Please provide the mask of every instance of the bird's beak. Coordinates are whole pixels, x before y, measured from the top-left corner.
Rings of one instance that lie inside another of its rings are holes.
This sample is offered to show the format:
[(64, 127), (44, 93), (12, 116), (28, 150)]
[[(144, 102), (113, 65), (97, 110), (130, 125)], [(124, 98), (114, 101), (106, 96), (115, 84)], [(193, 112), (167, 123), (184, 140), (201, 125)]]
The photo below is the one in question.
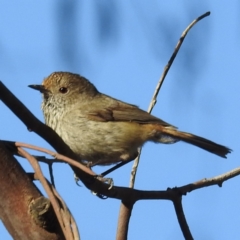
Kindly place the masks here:
[(40, 91), (42, 93), (46, 93), (47, 91), (47, 89), (42, 85), (28, 85), (28, 87), (29, 87), (36, 90)]

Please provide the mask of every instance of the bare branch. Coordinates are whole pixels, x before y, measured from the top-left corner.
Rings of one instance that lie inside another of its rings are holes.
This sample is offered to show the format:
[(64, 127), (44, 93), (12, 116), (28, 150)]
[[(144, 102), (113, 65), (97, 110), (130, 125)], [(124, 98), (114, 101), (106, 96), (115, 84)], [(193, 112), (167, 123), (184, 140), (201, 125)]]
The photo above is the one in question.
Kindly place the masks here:
[[(69, 221), (64, 221), (65, 225), (68, 224), (71, 226), (71, 232), (74, 240), (80, 240), (80, 236), (77, 225), (73, 216), (67, 206), (65, 202), (61, 197), (54, 187), (52, 187), (52, 190), (54, 194), (58, 199), (61, 203), (63, 210), (61, 211), (62, 217), (68, 216)], [(50, 183), (49, 184), (50, 186)]]
[(37, 177), (41, 183), (48, 196), (50, 200), (57, 217), (62, 230), (66, 239), (73, 239), (69, 236), (71, 236), (71, 229), (67, 228), (70, 226), (64, 224), (60, 211), (61, 207), (60, 207), (58, 202), (49, 185), (42, 173), (41, 169), (36, 159), (24, 150), (23, 149), (19, 147), (18, 150), (21, 155), (28, 159), (28, 160), (36, 173)]
[(150, 114), (157, 101), (157, 97), (162, 85), (167, 74), (178, 52), (187, 34), (192, 27), (198, 22), (204, 18), (210, 15), (210, 12), (206, 12), (206, 13), (200, 16), (193, 21), (183, 32), (176, 46), (172, 55), (164, 69), (164, 70), (161, 77), (160, 78), (154, 93), (150, 104), (148, 110), (148, 111)]
[[(89, 168), (77, 161), (63, 155), (56, 152), (54, 152), (50, 150), (36, 146), (29, 144), (18, 142), (10, 142), (13, 144), (17, 147), (22, 147), (38, 151), (45, 153), (50, 155), (56, 159), (61, 160), (59, 161), (64, 162), (76, 167), (93, 176), (94, 176), (98, 175), (95, 173)], [(52, 162), (54, 162), (53, 160)]]
[[(210, 12), (206, 12), (206, 13), (202, 15), (193, 21), (183, 32), (175, 48), (173, 53), (164, 69), (162, 74), (157, 85), (151, 101), (148, 110), (148, 112), (151, 113), (153, 108), (155, 105), (157, 101), (157, 97), (160, 90), (167, 74), (178, 52), (186, 36), (189, 31), (197, 22), (206, 17), (210, 15)], [(138, 166), (141, 153), (141, 149), (140, 148), (138, 157), (134, 160), (134, 162), (131, 174), (130, 185), (129, 187), (134, 187), (134, 185), (137, 169)]]
[(117, 230), (117, 234), (116, 239), (119, 240), (123, 240), (127, 239), (127, 235), (128, 231), (129, 222), (125, 222), (130, 220), (131, 212), (132, 214), (133, 203), (123, 203), (122, 201), (119, 214)]
[(207, 178), (205, 178), (194, 183), (185, 185), (186, 186), (178, 187), (177, 190), (183, 195), (187, 194), (185, 193), (190, 193), (191, 191), (206, 187), (210, 186), (217, 185), (220, 187), (222, 186), (223, 182), (235, 177), (236, 176), (240, 175), (240, 167), (230, 171), (215, 177), (206, 179)]
[[(0, 174), (1, 178), (0, 191), (0, 217), (8, 231), (14, 239), (63, 239), (63, 235), (53, 210), (51, 209), (46, 209), (47, 213), (52, 216), (50, 219), (43, 213), (37, 223), (30, 209), (32, 209), (32, 203), (44, 198), (40, 192), (30, 180), (28, 176), (17, 161), (4, 146), (4, 145), (0, 143)], [(34, 212), (38, 214), (38, 209)]]
[(175, 210), (178, 220), (180, 226), (184, 236), (186, 240), (193, 240), (193, 238), (187, 223), (183, 209), (182, 204), (182, 198), (180, 197), (173, 201), (173, 202)]
[[(165, 78), (177, 54), (186, 36), (189, 31), (197, 22), (206, 17), (210, 15), (210, 12), (207, 12), (196, 19), (185, 29), (180, 38), (178, 42), (170, 59), (165, 67), (157, 85), (151, 101), (148, 110), (150, 114), (157, 101), (157, 97)], [(132, 188), (134, 187), (135, 181), (136, 176), (140, 158), (141, 152), (142, 149), (139, 149), (139, 153), (137, 158), (134, 161), (132, 168), (129, 187)], [(122, 222), (128, 225), (129, 223), (130, 214), (127, 214), (128, 211), (129, 210), (124, 207), (121, 203), (121, 205), (120, 209), (123, 211), (127, 211), (125, 214), (120, 211), (119, 217), (122, 216), (126, 216), (125, 220), (121, 219), (121, 224), (123, 223)], [(124, 229), (126, 230), (129, 228), (125, 226)], [(127, 233), (124, 234), (127, 235)]]

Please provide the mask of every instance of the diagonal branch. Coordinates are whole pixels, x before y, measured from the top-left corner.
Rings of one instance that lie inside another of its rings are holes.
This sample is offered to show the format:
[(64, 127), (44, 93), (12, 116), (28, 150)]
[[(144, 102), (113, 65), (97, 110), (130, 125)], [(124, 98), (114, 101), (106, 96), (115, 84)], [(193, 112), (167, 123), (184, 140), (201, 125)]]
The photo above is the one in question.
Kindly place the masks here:
[[(153, 108), (155, 105), (157, 101), (157, 97), (160, 90), (167, 74), (178, 52), (186, 36), (189, 31), (197, 22), (206, 17), (210, 15), (210, 12), (206, 12), (206, 13), (202, 15), (193, 21), (183, 32), (174, 50), (174, 51), (167, 64), (164, 68), (164, 70), (161, 76), (157, 85), (151, 101), (148, 110), (148, 112), (151, 113)], [(139, 162), (141, 151), (141, 149), (140, 148), (138, 157), (134, 160), (134, 163), (132, 169), (130, 183), (130, 187), (134, 187), (134, 185), (137, 169)]]
[[(72, 159), (79, 159), (58, 135), (55, 131), (40, 121), (25, 107), (23, 103), (18, 100), (7, 88), (0, 80), (0, 98), (5, 105), (25, 124), (30, 131), (33, 131), (45, 140), (59, 153), (69, 157)], [(108, 186), (95, 178), (95, 177), (89, 174), (82, 170), (77, 167), (70, 165), (73, 170), (79, 179), (84, 183), (86, 187), (96, 192), (103, 193), (101, 194), (107, 195), (108, 191)]]
[(51, 202), (57, 217), (62, 230), (66, 239), (74, 239), (72, 238), (71, 237), (71, 231), (70, 224), (64, 224), (64, 222), (61, 213), (60, 215), (61, 208), (55, 196), (52, 191), (50, 186), (44, 176), (38, 163), (36, 159), (24, 150), (23, 149), (19, 147), (18, 150), (21, 155), (27, 158), (31, 165), (35, 171), (37, 175), (37, 177), (40, 181), (46, 192)]

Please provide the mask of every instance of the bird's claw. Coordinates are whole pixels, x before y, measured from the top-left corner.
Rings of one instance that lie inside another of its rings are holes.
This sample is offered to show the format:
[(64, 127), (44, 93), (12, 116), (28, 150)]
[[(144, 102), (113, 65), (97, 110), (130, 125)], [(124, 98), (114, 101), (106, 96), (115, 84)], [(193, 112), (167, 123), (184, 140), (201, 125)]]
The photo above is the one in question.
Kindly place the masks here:
[[(111, 178), (104, 178), (104, 177), (100, 175), (96, 175), (95, 178), (100, 181), (104, 183), (109, 184), (108, 190), (112, 189), (112, 188), (114, 184), (113, 179)], [(97, 196), (102, 199), (106, 199), (109, 198), (105, 196), (96, 192), (92, 191), (91, 191), (93, 195)]]
[(76, 184), (80, 187), (82, 186), (78, 183), (80, 181), (79, 177), (74, 173), (74, 179)]
[(96, 175), (95, 178), (100, 181), (109, 185), (108, 190), (112, 189), (113, 185), (114, 187), (114, 182), (112, 178), (105, 178), (101, 175)]

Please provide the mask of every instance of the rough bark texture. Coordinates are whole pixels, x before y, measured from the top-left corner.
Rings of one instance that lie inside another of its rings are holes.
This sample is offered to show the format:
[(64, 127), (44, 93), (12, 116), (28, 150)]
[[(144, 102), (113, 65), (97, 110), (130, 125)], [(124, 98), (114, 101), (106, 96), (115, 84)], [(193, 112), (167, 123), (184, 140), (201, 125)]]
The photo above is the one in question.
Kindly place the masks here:
[(44, 198), (40, 192), (32, 182), (26, 173), (18, 162), (2, 144), (0, 144), (0, 218), (11, 235), (15, 240), (20, 239), (28, 240), (29, 239), (64, 239), (58, 223), (47, 199)]

